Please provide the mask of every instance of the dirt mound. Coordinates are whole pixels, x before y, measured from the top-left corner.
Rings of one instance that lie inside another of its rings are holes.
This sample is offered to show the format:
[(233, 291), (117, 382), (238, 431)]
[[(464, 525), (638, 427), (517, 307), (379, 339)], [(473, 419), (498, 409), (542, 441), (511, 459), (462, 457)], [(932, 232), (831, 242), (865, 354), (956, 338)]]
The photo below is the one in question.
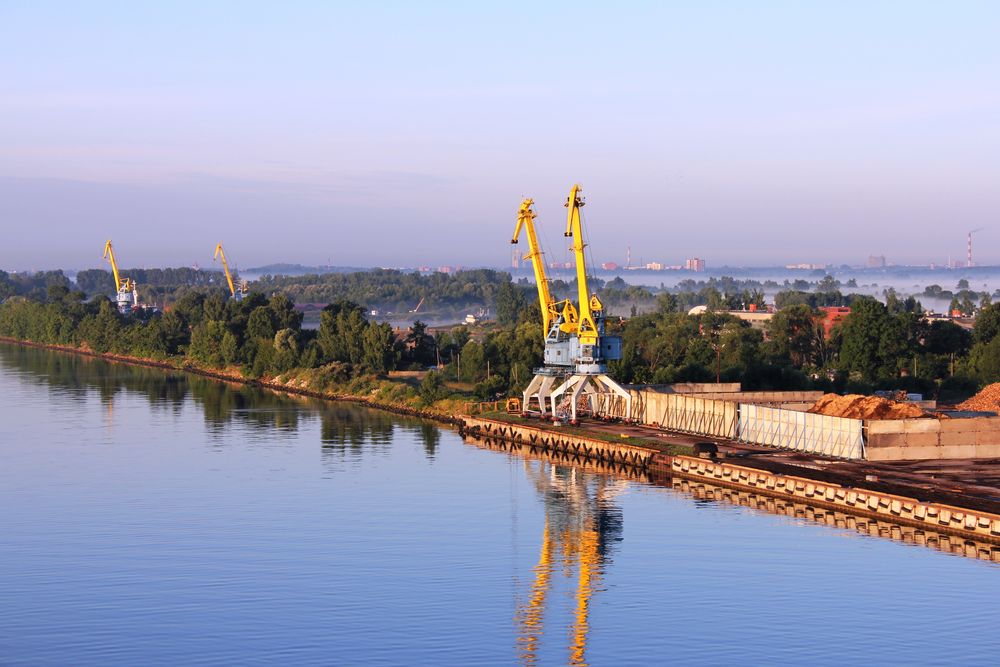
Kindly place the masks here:
[(914, 404), (897, 402), (875, 396), (869, 396), (853, 394), (842, 396), (835, 394), (826, 394), (815, 403), (807, 412), (832, 416), (871, 420), (921, 418), (932, 416)]
[(974, 396), (956, 406), (959, 410), (982, 411), (996, 412), (1000, 411), (1000, 383), (994, 383), (987, 386)]

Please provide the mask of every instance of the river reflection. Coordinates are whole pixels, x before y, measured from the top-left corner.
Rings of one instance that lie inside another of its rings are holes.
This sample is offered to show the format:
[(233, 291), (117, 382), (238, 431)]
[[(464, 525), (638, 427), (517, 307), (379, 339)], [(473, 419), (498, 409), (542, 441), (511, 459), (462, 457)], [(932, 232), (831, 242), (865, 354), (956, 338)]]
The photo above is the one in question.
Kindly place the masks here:
[(419, 435), (429, 456), (433, 456), (440, 438), (439, 427), (421, 420), (410, 420), (364, 407), (260, 390), (246, 385), (223, 382), (188, 373), (111, 362), (81, 355), (63, 354), (27, 347), (0, 345), (0, 367), (12, 370), (62, 396), (83, 402), (91, 392), (97, 394), (109, 413), (113, 413), (115, 399), (127, 393), (144, 397), (153, 409), (179, 413), (188, 399), (200, 408), (209, 432), (221, 435), (236, 423), (258, 432), (265, 432), (269, 429), (291, 433), (297, 432), (303, 423), (320, 418), (321, 444), (325, 449), (344, 452), (388, 446), (392, 442), (394, 430), (399, 425)]
[(544, 631), (544, 620), (554, 577), (560, 574), (571, 582), (573, 590), (572, 626), (565, 632), (552, 634), (568, 636), (567, 663), (573, 665), (586, 665), (587, 640), (590, 627), (589, 611), (592, 597), (600, 587), (603, 573), (610, 562), (612, 545), (622, 540), (622, 510), (613, 504), (614, 498), (627, 487), (627, 483), (613, 480), (608, 477), (583, 473), (574, 468), (537, 460), (525, 459), (524, 472), (533, 483), (544, 503), (545, 517), (539, 556), (529, 594), (522, 593), (516, 616), (519, 632), (517, 641), (521, 662), (526, 665), (538, 664), (538, 646)]
[(834, 528), (854, 531), (862, 535), (901, 542), (911, 545), (925, 547), (953, 555), (1000, 563), (1000, 546), (986, 542), (968, 539), (879, 519), (855, 516), (839, 511), (821, 508), (805, 503), (721, 487), (701, 482), (675, 478), (669, 481), (671, 488), (691, 496), (699, 502), (713, 502), (742, 506), (770, 514), (784, 516)]
[[(0, 662), (15, 664), (372, 664), (377, 665), (610, 664), (933, 663), (990, 664), (999, 650), (989, 611), (1000, 593), (995, 549), (747, 494), (667, 479), (651, 481), (644, 473), (492, 442), (465, 440), (455, 430), (354, 405), (294, 397), (194, 376), (0, 344), (0, 389), (5, 399), (0, 428), (0, 567)], [(935, 635), (957, 640), (916, 646), (912, 627), (933, 627)], [(970, 557), (945, 559), (931, 549), (904, 548), (898, 540)], [(822, 646), (814, 633), (788, 627), (822, 628)]]

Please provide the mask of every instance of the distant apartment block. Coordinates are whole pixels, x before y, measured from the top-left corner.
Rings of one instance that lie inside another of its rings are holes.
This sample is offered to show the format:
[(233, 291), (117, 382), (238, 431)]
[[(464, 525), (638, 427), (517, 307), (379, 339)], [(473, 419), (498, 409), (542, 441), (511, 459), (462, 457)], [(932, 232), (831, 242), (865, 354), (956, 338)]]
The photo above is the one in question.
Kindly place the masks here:
[(601, 264), (601, 268), (606, 271), (614, 271), (619, 269), (619, 265), (615, 262), (606, 262)]
[(700, 258), (690, 258), (685, 260), (684, 269), (697, 272), (701, 272), (705, 271), (705, 261)]
[(886, 267), (886, 261), (884, 256), (879, 256), (869, 255), (867, 262), (867, 268), (882, 268)]
[(664, 264), (657, 262), (650, 262), (645, 265), (646, 270), (656, 271), (660, 271), (664, 269)]
[(786, 269), (793, 270), (825, 270), (829, 268), (829, 264), (819, 264), (801, 263), (796, 264), (789, 264), (785, 266)]

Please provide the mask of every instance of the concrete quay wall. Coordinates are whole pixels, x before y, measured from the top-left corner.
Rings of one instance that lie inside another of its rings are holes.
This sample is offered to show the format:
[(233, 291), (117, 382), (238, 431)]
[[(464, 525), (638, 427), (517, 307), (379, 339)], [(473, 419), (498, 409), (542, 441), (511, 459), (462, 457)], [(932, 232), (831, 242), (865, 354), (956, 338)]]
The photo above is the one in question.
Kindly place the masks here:
[(652, 449), (592, 438), (573, 433), (563, 433), (556, 430), (516, 424), (476, 417), (462, 417), (461, 434), (482, 438), (500, 439), (519, 446), (527, 447), (529, 451), (554, 452), (568, 455), (584, 461), (592, 461), (608, 465), (629, 466), (644, 470), (650, 465), (656, 452)]
[(632, 389), (631, 411), (626, 415), (626, 402), (617, 396), (603, 395), (596, 397), (596, 413), (604, 418), (621, 419), (676, 432), (745, 442), (750, 444), (799, 450), (829, 456), (859, 460), (886, 461), (1000, 458), (1000, 417), (938, 419), (868, 420), (837, 418), (806, 413), (802, 410), (820, 396), (821, 392), (663, 391), (654, 388)]
[(663, 472), (674, 477), (701, 480), (713, 485), (747, 490), (760, 494), (792, 499), (809, 504), (841, 511), (850, 514), (871, 517), (941, 533), (955, 535), (992, 544), (1000, 544), (1000, 515), (970, 510), (948, 505), (920, 501), (913, 498), (843, 486), (836, 484), (769, 472), (723, 462), (684, 456), (674, 456), (663, 462)]
[(902, 496), (757, 469), (727, 462), (681, 455), (671, 455), (646, 447), (609, 442), (541, 428), (473, 417), (463, 417), (463, 435), (508, 442), (531, 453), (556, 453), (568, 462), (591, 462), (623, 468), (629, 467), (655, 475), (702, 481), (706, 483), (794, 501), (838, 511), (855, 516), (863, 516), (933, 532), (991, 544), (1000, 545), (1000, 515)]
[(937, 419), (873, 420), (865, 421), (866, 441), (866, 458), (871, 461), (889, 461), (939, 459), (1000, 458), (1000, 417), (980, 417), (975, 418)]

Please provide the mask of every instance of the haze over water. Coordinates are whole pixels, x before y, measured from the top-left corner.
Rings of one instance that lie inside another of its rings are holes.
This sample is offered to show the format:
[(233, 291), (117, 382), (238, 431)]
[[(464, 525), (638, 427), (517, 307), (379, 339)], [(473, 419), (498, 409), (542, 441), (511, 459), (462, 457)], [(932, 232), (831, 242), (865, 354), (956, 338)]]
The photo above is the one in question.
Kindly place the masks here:
[(672, 490), (464, 444), (455, 430), (349, 405), (298, 400), (192, 377), (10, 346), (0, 346), (0, 507), (0, 663), (21, 665), (252, 664), (737, 664), (992, 664), (1000, 650), (995, 628), (1000, 569), (993, 564), (704, 500)]

